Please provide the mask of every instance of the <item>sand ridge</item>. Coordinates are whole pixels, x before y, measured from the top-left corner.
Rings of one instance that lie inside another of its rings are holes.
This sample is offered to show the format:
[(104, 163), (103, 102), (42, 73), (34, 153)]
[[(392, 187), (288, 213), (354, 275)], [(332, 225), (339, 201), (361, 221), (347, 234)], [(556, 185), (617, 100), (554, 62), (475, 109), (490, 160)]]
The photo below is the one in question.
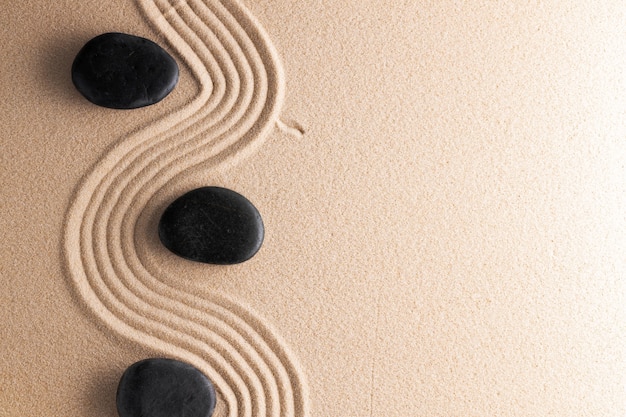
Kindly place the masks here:
[(200, 86), (198, 94), (184, 107), (121, 140), (84, 179), (72, 202), (66, 221), (64, 245), (67, 272), (86, 307), (112, 330), (134, 341), (197, 366), (213, 380), (223, 404), (215, 415), (244, 416), (308, 416), (307, 392), (302, 372), (285, 345), (267, 323), (243, 306), (223, 294), (194, 295), (169, 286), (159, 279), (159, 272), (146, 267), (136, 252), (134, 232), (138, 220), (147, 205), (159, 207), (166, 201), (176, 197), (174, 184), (197, 165), (205, 169), (227, 163), (234, 164), (251, 152), (265, 139), (277, 123), (284, 96), (284, 75), (276, 52), (264, 30), (244, 6), (235, 1), (191, 1), (138, 0), (139, 7), (157, 31), (163, 35), (194, 75)]

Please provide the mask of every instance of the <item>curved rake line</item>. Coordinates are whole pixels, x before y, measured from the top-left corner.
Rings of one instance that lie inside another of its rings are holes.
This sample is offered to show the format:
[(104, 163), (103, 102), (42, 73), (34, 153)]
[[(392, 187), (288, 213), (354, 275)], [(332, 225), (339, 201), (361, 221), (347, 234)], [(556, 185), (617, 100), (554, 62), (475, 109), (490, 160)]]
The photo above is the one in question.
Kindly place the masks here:
[[(73, 218), (76, 214), (80, 212), (81, 199), (77, 197), (74, 203), (73, 208), (68, 215), (68, 232), (74, 230), (71, 226), (74, 222), (73, 223)], [(92, 175), (84, 180), (82, 189), (84, 194), (90, 184), (97, 181), (97, 177), (99, 173), (99, 169), (95, 169)], [(71, 267), (75, 260), (71, 253), (73, 253), (71, 241), (72, 241), (71, 235), (67, 240), (68, 244), (67, 245), (68, 249), (66, 253), (71, 272), (75, 269)], [(79, 291), (84, 297), (84, 298), (88, 298), (85, 289), (84, 285), (81, 285), (81, 283), (77, 283), (77, 287)], [(119, 146), (108, 154), (108, 159), (114, 158), (118, 152), (115, 152), (116, 149), (118, 150), (122, 148), (122, 146)], [(128, 334), (128, 329), (120, 329), (120, 333), (126, 333), (127, 336), (131, 336), (130, 339), (138, 339)], [(100, 165), (101, 167), (107, 164), (103, 163), (106, 161), (107, 157), (105, 159)], [(96, 308), (97, 312), (102, 313), (101, 308)], [(102, 303), (97, 303), (97, 307), (102, 307)], [(170, 119), (177, 120), (176, 116)], [(203, 99), (202, 95), (200, 95), (199, 99)], [(76, 281), (77, 276), (73, 275)], [(137, 135), (140, 139), (141, 139), (141, 135)], [(193, 102), (192, 105), (187, 107), (193, 107)], [(165, 120), (166, 123), (169, 120)], [(129, 143), (129, 140), (125, 141)], [(140, 143), (136, 146), (138, 146), (142, 143)], [(217, 378), (218, 381), (221, 378)]]
[[(236, 303), (235, 302), (234, 306), (226, 307), (222, 306), (222, 308), (226, 308), (228, 313), (226, 316), (229, 314), (232, 315), (234, 314), (235, 320), (235, 321), (240, 320), (242, 321), (244, 325), (248, 325), (248, 324), (245, 319), (240, 318), (242, 317), (237, 317), (237, 314), (236, 314), (232, 312), (234, 311), (238, 312), (240, 314), (246, 315), (248, 320), (252, 320), (257, 322), (256, 323), (257, 328), (259, 328), (263, 329), (262, 334), (263, 332), (266, 336), (268, 332), (265, 324), (252, 314), (244, 309), (242, 306), (236, 305)], [(279, 355), (281, 356), (285, 356), (283, 359), (287, 358), (287, 362), (291, 369), (292, 365), (293, 366), (292, 362), (289, 357), (285, 355), (284, 346), (274, 337), (270, 340), (269, 344), (279, 348), (278, 350), (280, 351)], [(263, 348), (268, 348), (273, 355), (273, 353), (266, 345), (262, 345), (267, 341), (265, 341), (251, 328), (250, 327), (251, 335), (253, 336), (247, 335), (250, 337), (258, 337), (259, 339), (256, 343), (261, 343)], [(302, 392), (304, 388), (301, 383), (301, 381), (297, 378), (298, 374), (297, 370), (294, 371), (292, 368), (292, 374), (296, 376), (296, 385), (299, 389), (298, 391)], [(128, 333), (126, 327), (125, 327), (118, 329), (119, 332), (123, 334), (124, 333)], [(174, 319), (173, 323), (175, 324), (186, 323), (184, 322), (176, 321), (180, 319), (180, 317), (179, 317), (178, 317)], [(283, 371), (285, 370), (283, 368), (279, 366), (278, 369), (279, 369), (278, 373), (282, 375), (284, 378), (283, 372), (279, 372), (282, 370)], [(202, 309), (204, 311), (206, 311), (207, 306), (206, 306), (204, 301), (200, 304), (203, 304)], [(70, 219), (68, 222), (68, 226), (72, 224), (71, 217), (72, 218), (71, 214), (67, 216), (71, 218)], [(227, 393), (225, 393), (227, 397), (230, 397), (230, 401), (227, 402), (232, 402), (232, 396)], [(304, 411), (305, 407), (301, 406), (296, 407), (300, 410)], [(68, 260), (71, 265), (72, 261), (71, 256), (68, 255)], [(80, 283), (77, 283), (77, 287), (79, 288), (79, 292), (82, 287)], [(101, 265), (102, 261), (101, 259), (100, 262), (100, 267), (106, 269), (106, 266)], [(230, 406), (229, 408), (230, 412), (234, 410), (234, 407)], [(139, 323), (140, 325), (145, 325), (150, 324), (145, 322), (143, 323), (145, 324), (141, 324), (141, 320)], [(261, 368), (257, 367), (255, 367), (257, 371), (261, 371)], [(115, 250), (115, 247), (113, 248), (108, 248), (111, 249), (114, 254)], [(277, 365), (282, 365), (279, 360)], [(67, 247), (70, 248), (71, 245), (68, 243)], [(132, 339), (138, 339), (135, 337), (129, 337)], [(238, 336), (242, 336), (238, 334), (237, 334), (235, 329), (233, 329)], [(302, 400), (302, 393), (300, 396), (300, 400)], [(90, 182), (86, 180), (85, 183), (87, 184)], [(126, 246), (131, 248), (133, 247), (131, 244), (130, 246)], [(114, 320), (110, 323), (116, 322), (116, 320)], [(219, 378), (218, 378), (213, 377), (217, 380), (219, 380)], [(85, 294), (84, 290), (83, 292), (82, 290), (83, 295)], [(170, 330), (170, 334), (172, 332), (171, 328)], [(195, 333), (197, 333), (197, 329), (196, 328)], [(286, 374), (287, 378), (290, 376)], [(165, 345), (166, 344), (168, 343), (164, 341)], [(155, 149), (151, 149), (152, 152)], [(89, 237), (86, 239), (89, 241)], [(97, 259), (95, 263), (98, 263)], [(205, 327), (207, 324), (209, 323), (205, 323)], [(157, 345), (161, 345), (158, 342)], [(272, 358), (272, 355), (268, 356)], [(265, 373), (263, 372), (259, 372), (263, 374)], [(123, 218), (127, 219), (128, 217)], [(270, 123), (270, 127), (271, 129), (271, 125)], [(70, 228), (68, 227), (68, 229), (72, 229)], [(124, 255), (122, 252), (122, 256)], [(167, 339), (167, 335), (166, 333), (166, 337)], [(261, 356), (261, 360), (263, 359)], [(272, 409), (275, 407), (271, 407)], [(258, 83), (254, 84), (257, 85)], [(261, 136), (263, 136), (262, 133)], [(105, 241), (107, 241), (106, 238)], [(88, 267), (88, 265), (85, 266)], [(273, 333), (272, 336), (274, 336)], [(270, 397), (272, 397), (271, 394)], [(278, 107), (280, 106), (275, 106)], [(231, 310), (228, 309), (230, 308)], [(192, 325), (194, 324), (193, 322)], [(257, 388), (258, 390), (258, 385)], [(290, 402), (292, 401), (287, 401)], [(285, 407), (288, 408), (290, 407)]]
[[(105, 266), (103, 268), (102, 264), (103, 259), (105, 259), (107, 254), (102, 252), (101, 251), (100, 256), (96, 256), (96, 261), (100, 261), (100, 268), (102, 273), (103, 271), (102, 275), (107, 276), (106, 272), (105, 274), (106, 269), (102, 269), (107, 267)], [(244, 401), (242, 408), (245, 408), (245, 405), (249, 402), (248, 397), (249, 399), (249, 396), (244, 386), (242, 390)], [(96, 219), (102, 219), (104, 218), (98, 214), (103, 214), (101, 213), (97, 211)], [(119, 288), (118, 290), (118, 297), (122, 297), (122, 293), (119, 293)], [(151, 313), (144, 311), (144, 315), (145, 314), (149, 315)], [(168, 336), (166, 335), (162, 335), (162, 337), (166, 338)], [(238, 383), (237, 383), (236, 385), (243, 385)], [(98, 207), (99, 210), (103, 207)], [(109, 197), (105, 195), (105, 198)], [(96, 223), (96, 226), (98, 226), (98, 223)], [(111, 283), (115, 284), (115, 281)], [(107, 242), (106, 238), (104, 241)], [(246, 415), (245, 411), (247, 410), (243, 410)], [(146, 324), (144, 323), (144, 325), (148, 325)]]
[[(234, 1), (222, 2), (228, 4), (234, 9), (247, 15), (252, 27), (257, 31), (256, 37), (265, 39), (265, 42), (258, 43), (266, 48), (265, 51), (267, 56), (272, 56), (271, 63), (275, 65), (268, 72), (270, 75), (275, 74), (277, 94), (282, 105), (282, 98), (284, 94), (284, 75), (280, 66), (274, 64), (279, 62), (276, 50), (272, 47), (268, 36), (264, 31), (261, 26), (241, 5)], [(228, 305), (235, 305), (230, 309), (237, 309), (253, 323), (252, 328), (263, 328), (267, 325), (261, 321), (253, 314), (240, 305), (222, 295), (214, 295), (214, 297), (221, 298), (222, 303)], [(275, 334), (271, 332), (267, 332), (268, 338), (273, 339), (270, 344), (279, 347), (281, 351), (281, 356), (290, 357), (286, 345), (278, 340)], [(306, 389), (304, 381), (299, 378), (300, 374), (296, 369), (292, 368), (290, 374), (296, 377), (295, 385), (299, 388), (298, 392), (305, 393)], [(301, 406), (302, 415), (308, 414), (308, 405)], [(205, 302), (201, 298), (196, 297), (202, 305)], [(278, 120), (278, 113), (276, 113), (272, 120)], [(292, 360), (287, 360), (288, 364), (293, 366)], [(272, 127), (271, 123), (268, 123), (268, 128)], [(187, 295), (195, 297), (192, 293)], [(299, 400), (304, 403), (304, 399)], [(229, 307), (224, 308), (229, 309)]]
[[(89, 299), (89, 295), (94, 295), (94, 288), (88, 288), (89, 276), (96, 276), (93, 271), (82, 276), (86, 271), (73, 267), (81, 263), (81, 252), (74, 249), (80, 248), (80, 241), (74, 242), (75, 238), (80, 239), (80, 225), (76, 226), (77, 214), (82, 213), (81, 207), (84, 206), (85, 200), (78, 198), (89, 190), (91, 185), (98, 180), (98, 174), (103, 170), (98, 168), (106, 167), (108, 161), (116, 158), (120, 149), (124, 151), (122, 144), (114, 148), (96, 167), (92, 173), (83, 180), (82, 187), (78, 193), (71, 208), (68, 212), (65, 255), (68, 263), (68, 270), (73, 278), (78, 291), (85, 301)], [(118, 332), (135, 341), (140, 342), (152, 341), (151, 345), (158, 345), (150, 335), (144, 333), (141, 338), (133, 335), (133, 330), (138, 330), (126, 325), (109, 312), (97, 297), (90, 299), (93, 304), (85, 303), (95, 313), (102, 318), (104, 322)], [(159, 133), (163, 132), (171, 121), (175, 122), (180, 118), (179, 113), (184, 117), (187, 110), (197, 108), (208, 95), (202, 93), (188, 106), (177, 112), (173, 115), (153, 124), (153, 129)], [(216, 381), (221, 381), (220, 375), (213, 375)], [(131, 142), (134, 137), (129, 137), (123, 144)], [(142, 144), (140, 139), (135, 147), (136, 148)], [(90, 266), (83, 264), (88, 272)], [(134, 135), (141, 139), (141, 134)], [(71, 233), (78, 229), (79, 233)], [(138, 331), (139, 336), (144, 332)], [(211, 83), (204, 83), (205, 87)], [(113, 323), (119, 324), (115, 327)]]

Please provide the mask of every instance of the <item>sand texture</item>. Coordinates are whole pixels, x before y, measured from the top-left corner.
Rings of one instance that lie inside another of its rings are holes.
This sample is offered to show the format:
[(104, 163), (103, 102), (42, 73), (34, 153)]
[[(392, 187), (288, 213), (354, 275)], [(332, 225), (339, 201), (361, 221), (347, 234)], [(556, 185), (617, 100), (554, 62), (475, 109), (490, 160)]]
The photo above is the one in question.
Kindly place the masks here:
[[(197, 366), (214, 382), (219, 396), (215, 417), (460, 416), (624, 416), (626, 405), (626, 5), (619, 1), (579, 2), (311, 2), (214, 0), (85, 0), (80, 2), (34, 0), (6, 3), (2, 16), (2, 75), (1, 230), (5, 231), (1, 254), (0, 415), (115, 416), (115, 389), (124, 369), (137, 360), (156, 356), (177, 358)], [(166, 205), (190, 189), (210, 185), (228, 187), (249, 198), (262, 214), (267, 234), (260, 252), (248, 262), (230, 266), (211, 266), (184, 260), (167, 251), (157, 239), (157, 222)], [(71, 60), (87, 39), (112, 30), (150, 38), (172, 53), (181, 68), (179, 84), (167, 98), (154, 106), (128, 111), (100, 108), (84, 100), (70, 82)]]

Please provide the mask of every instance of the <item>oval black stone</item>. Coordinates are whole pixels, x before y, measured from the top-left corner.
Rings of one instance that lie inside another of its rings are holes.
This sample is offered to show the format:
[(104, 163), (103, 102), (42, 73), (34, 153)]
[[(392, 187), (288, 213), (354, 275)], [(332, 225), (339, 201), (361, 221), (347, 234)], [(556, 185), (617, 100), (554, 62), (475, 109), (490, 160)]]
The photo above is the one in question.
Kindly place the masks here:
[(132, 109), (146, 106), (159, 102), (170, 93), (178, 81), (179, 69), (175, 61), (165, 50), (155, 43), (145, 38), (121, 33), (105, 33), (94, 38), (87, 42), (76, 56), (71, 70), (72, 80), (79, 92), (93, 103), (105, 107), (120, 109)]
[(174, 253), (186, 259), (212, 264), (235, 264), (243, 262), (254, 256), (261, 246), (264, 236), (264, 226), (259, 212), (251, 202), (241, 195), (229, 189), (218, 187), (203, 187), (188, 192), (177, 199), (166, 208), (160, 220), (158, 229), (161, 242)]
[(208, 378), (192, 365), (172, 359), (154, 358), (140, 361), (130, 366), (121, 377), (118, 387), (116, 400), (119, 417), (210, 417), (213, 413), (216, 402), (216, 397), (214, 387)]

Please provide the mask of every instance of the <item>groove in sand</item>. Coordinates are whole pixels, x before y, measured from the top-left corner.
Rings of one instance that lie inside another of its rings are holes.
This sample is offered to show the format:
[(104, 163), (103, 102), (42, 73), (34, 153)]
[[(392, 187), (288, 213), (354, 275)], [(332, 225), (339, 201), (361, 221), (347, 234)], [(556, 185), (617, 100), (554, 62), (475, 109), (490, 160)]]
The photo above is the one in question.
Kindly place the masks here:
[(106, 155), (83, 181), (68, 212), (65, 233), (65, 254), (68, 271), (84, 304), (112, 330), (132, 340), (195, 365), (214, 382), (228, 416), (307, 416), (309, 407), (302, 374), (285, 345), (266, 323), (243, 306), (220, 293), (200, 296), (166, 285), (157, 272), (143, 264), (137, 253), (133, 233), (144, 207), (172, 200), (176, 195), (175, 184), (195, 169), (207, 169), (223, 163), (236, 163), (258, 147), (277, 123), (284, 92), (284, 77), (276, 52), (263, 29), (244, 6), (235, 1), (191, 0), (187, 1), (137, 0), (147, 18), (188, 66), (201, 89), (189, 104), (125, 138)]

